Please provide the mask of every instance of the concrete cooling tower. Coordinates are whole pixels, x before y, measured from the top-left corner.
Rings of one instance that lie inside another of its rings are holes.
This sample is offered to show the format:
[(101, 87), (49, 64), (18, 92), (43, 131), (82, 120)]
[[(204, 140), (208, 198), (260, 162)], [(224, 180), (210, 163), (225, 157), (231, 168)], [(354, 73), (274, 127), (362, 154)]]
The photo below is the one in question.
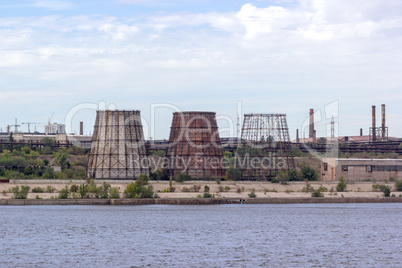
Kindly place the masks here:
[(112, 111), (108, 110), (104, 111), (99, 110), (97, 113), (88, 165), (87, 176), (96, 179), (136, 179), (141, 174), (149, 175), (149, 167), (146, 152), (142, 125), (140, 115), (140, 111), (128, 111), (118, 110)]
[(214, 112), (174, 112), (169, 141), (169, 146), (167, 155), (169, 159), (169, 171), (172, 176), (176, 176), (181, 173), (187, 174), (191, 176), (195, 179), (207, 179), (223, 177), (225, 174), (225, 170), (223, 166), (223, 157), (216, 119)]

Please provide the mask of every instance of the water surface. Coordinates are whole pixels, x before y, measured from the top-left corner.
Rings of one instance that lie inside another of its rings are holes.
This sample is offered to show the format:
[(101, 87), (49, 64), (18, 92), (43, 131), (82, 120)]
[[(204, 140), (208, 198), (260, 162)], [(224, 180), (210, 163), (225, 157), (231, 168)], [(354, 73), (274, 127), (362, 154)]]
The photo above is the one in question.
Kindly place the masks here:
[(274, 267), (402, 267), (402, 204), (294, 204), (177, 206), (170, 205), (124, 206), (0, 206), (0, 267), (138, 267), (148, 266), (155, 267), (169, 266), (190, 267), (253, 267), (257, 266)]

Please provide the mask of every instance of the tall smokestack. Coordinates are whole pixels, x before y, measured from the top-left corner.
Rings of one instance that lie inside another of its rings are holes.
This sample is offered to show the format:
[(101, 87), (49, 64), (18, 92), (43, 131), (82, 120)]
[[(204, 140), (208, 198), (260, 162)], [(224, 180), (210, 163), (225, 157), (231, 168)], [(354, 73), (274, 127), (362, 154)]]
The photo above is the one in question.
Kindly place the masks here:
[(363, 136), (363, 128), (360, 128), (360, 136)]
[(312, 109), (310, 109), (310, 114), (309, 118), (310, 122), (309, 127), (309, 138), (315, 139), (314, 138), (314, 110)]
[(299, 129), (296, 129), (296, 142), (299, 143)]
[(382, 111), (382, 127), (381, 125), (382, 129), (382, 140), (385, 140), (385, 104), (383, 104), (381, 105)]
[(376, 141), (376, 107), (374, 104), (372, 107), (372, 140), (375, 141)]
[(83, 123), (81, 120), (80, 125), (80, 135), (83, 135)]

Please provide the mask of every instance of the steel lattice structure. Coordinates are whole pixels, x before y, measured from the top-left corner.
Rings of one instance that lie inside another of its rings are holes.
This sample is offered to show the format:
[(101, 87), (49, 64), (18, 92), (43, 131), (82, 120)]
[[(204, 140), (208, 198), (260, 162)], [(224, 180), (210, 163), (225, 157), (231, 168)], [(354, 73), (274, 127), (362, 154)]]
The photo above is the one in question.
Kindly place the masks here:
[(236, 167), (242, 171), (242, 178), (246, 180), (253, 180), (260, 179), (267, 180), (277, 175), (281, 171), (288, 171), (295, 168), (295, 164), (293, 155), (291, 151), (291, 146), (286, 118), (286, 114), (245, 114), (241, 137), (241, 144), (237, 150), (236, 161)]
[(113, 111), (107, 110), (105, 111), (97, 111), (96, 121), (92, 141), (91, 150), (89, 156), (88, 168), (87, 173), (88, 177), (96, 179), (136, 179), (141, 174), (149, 175), (149, 164), (146, 152), (142, 125), (140, 115), (140, 111)]
[(168, 151), (169, 165), (169, 172), (173, 177), (181, 173), (190, 175), (195, 179), (200, 178), (207, 179), (221, 177), (225, 176), (225, 170), (223, 166), (223, 157), (216, 119), (214, 112), (174, 112), (170, 135)]

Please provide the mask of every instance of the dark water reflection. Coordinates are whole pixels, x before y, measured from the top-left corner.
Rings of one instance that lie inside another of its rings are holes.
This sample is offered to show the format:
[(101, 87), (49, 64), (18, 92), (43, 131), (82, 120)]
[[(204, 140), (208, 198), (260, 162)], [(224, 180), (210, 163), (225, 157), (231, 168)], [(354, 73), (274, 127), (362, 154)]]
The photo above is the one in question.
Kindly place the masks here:
[(167, 266), (190, 267), (253, 267), (257, 266), (274, 267), (402, 267), (402, 204), (297, 204), (293, 205), (234, 205), (178, 206), (159, 205), (145, 206), (26, 206), (20, 207), (8, 206), (0, 207), (0, 267), (120, 267), (145, 266), (158, 267)]

